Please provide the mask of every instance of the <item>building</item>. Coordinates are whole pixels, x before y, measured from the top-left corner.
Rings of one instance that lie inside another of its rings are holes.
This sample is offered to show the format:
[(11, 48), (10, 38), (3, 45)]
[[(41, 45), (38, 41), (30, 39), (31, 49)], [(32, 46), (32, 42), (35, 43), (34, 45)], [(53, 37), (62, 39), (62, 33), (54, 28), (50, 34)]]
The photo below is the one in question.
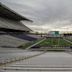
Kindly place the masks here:
[(8, 48), (13, 47), (17, 47), (22, 44), (26, 43), (30, 41), (29, 39), (35, 39), (26, 35), (26, 34), (31, 31), (31, 29), (27, 27), (20, 22), (21, 20), (26, 21), (32, 22), (32, 20), (30, 20), (18, 14), (14, 11), (10, 9), (6, 6), (0, 3), (0, 47), (10, 47)]
[(50, 31), (47, 35), (47, 37), (62, 37), (62, 35), (58, 32), (60, 31)]
[[(18, 30), (19, 32), (19, 30), (22, 31), (31, 31), (31, 29), (30, 29), (24, 25), (19, 21), (24, 20), (32, 22), (32, 21), (24, 17), (23, 17), (15, 12), (4, 5), (0, 3), (0, 28), (3, 30), (5, 28), (6, 29)], [(3, 29), (2, 29), (2, 28), (3, 28)]]

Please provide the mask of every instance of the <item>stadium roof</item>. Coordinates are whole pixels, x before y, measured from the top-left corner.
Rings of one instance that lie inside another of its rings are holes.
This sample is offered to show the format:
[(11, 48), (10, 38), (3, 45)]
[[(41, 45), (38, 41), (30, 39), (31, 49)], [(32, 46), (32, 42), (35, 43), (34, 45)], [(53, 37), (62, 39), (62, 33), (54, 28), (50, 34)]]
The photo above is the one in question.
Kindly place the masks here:
[(30, 20), (18, 14), (14, 11), (10, 9), (6, 6), (1, 3), (0, 4), (0, 17), (6, 18), (17, 21), (24, 20), (32, 22), (32, 20)]
[(14, 30), (13, 29), (15, 30), (26, 31), (33, 31), (30, 29), (19, 21), (23, 20), (27, 21), (32, 22), (32, 21), (24, 17), (23, 17), (15, 12), (4, 5), (0, 3), (0, 29), (4, 30), (6, 30), (2, 28), (10, 29)]
[(18, 21), (14, 21), (7, 19), (5, 19), (0, 17), (0, 28), (12, 29), (16, 30), (25, 31), (32, 31), (32, 30), (20, 22)]

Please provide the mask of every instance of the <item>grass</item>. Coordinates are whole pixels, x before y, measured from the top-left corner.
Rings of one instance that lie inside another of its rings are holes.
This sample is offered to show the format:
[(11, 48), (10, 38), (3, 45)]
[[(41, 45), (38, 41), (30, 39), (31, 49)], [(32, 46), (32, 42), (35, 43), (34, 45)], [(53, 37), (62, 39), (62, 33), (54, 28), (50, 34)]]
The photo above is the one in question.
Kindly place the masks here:
[(72, 44), (62, 39), (60, 39), (59, 45), (62, 46), (72, 46)]
[(72, 44), (66, 41), (61, 38), (48, 38), (39, 44), (38, 45), (42, 47), (53, 46), (72, 46)]
[[(33, 47), (32, 47), (32, 49), (39, 49), (40, 48), (40, 49), (44, 49), (44, 50), (47, 49), (48, 51), (64, 51), (65, 48), (62, 47), (69, 47), (70, 48), (70, 46), (72, 46), (72, 44), (66, 41), (63, 38), (48, 38), (37, 45)], [(18, 47), (18, 48), (25, 49), (30, 46), (40, 41), (40, 40), (33, 41), (28, 43), (29, 43), (23, 44)], [(38, 48), (37, 48), (38, 47)], [(45, 48), (45, 49), (44, 48)]]
[(72, 38), (65, 38), (68, 40), (72, 42)]
[(62, 38), (48, 38), (36, 46), (40, 47), (41, 50), (44, 51), (42, 50), (51, 51), (65, 51), (66, 50), (65, 47), (69, 47), (69, 49), (71, 45), (72, 47), (72, 44), (66, 41)]
[(47, 38), (49, 39), (47, 39), (38, 45), (43, 46), (50, 46), (58, 44), (57, 43), (57, 39)]

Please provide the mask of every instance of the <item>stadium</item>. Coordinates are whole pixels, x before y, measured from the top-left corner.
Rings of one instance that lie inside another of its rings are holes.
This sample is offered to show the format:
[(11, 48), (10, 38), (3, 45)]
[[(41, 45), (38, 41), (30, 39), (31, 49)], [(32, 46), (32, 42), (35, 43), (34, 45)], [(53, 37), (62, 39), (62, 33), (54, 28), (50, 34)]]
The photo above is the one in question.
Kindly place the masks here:
[(72, 32), (67, 32), (61, 33), (58, 31), (50, 31), (47, 33), (36, 33), (28, 27), (24, 25), (21, 21), (26, 21), (32, 23), (33, 23), (33, 21), (19, 14), (12, 10), (8, 7), (5, 5), (1, 3), (0, 4), (0, 67), (2, 72), (25, 72), (23, 71), (28, 72), (62, 72), (66, 71), (71, 72), (72, 70)]

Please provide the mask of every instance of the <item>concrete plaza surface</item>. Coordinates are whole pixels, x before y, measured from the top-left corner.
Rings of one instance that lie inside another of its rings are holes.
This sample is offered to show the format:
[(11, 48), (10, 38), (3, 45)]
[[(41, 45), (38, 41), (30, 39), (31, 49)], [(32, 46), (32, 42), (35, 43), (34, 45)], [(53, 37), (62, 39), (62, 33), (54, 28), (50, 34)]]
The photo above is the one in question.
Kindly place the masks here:
[(17, 61), (17, 60), (21, 61), (19, 60), (25, 59), (32, 56), (36, 55), (41, 53), (42, 52), (35, 51), (35, 52), (23, 50), (16, 48), (0, 48), (0, 65), (8, 64), (8, 63)]
[(72, 72), (72, 57), (71, 53), (63, 52), (48, 52), (46, 53), (36, 57), (25, 60), (18, 62), (12, 64), (5, 67), (3, 67), (3, 72)]

